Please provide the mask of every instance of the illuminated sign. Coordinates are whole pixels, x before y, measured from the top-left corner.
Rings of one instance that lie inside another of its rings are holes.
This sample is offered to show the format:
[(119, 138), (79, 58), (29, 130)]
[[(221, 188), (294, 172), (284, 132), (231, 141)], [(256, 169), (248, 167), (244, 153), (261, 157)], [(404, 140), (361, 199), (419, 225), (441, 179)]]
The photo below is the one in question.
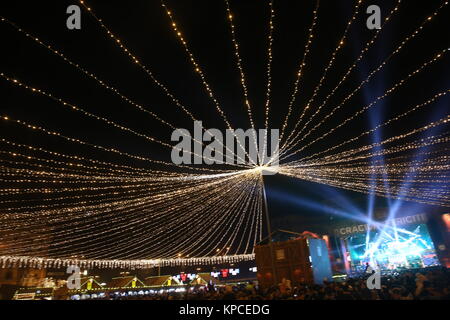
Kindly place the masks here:
[(229, 273), (232, 275), (237, 275), (239, 273), (239, 269), (229, 269)]
[(212, 272), (210, 273), (212, 277), (219, 278), (220, 275), (223, 278), (225, 278), (231, 275), (234, 276), (235, 276), (240, 273), (239, 269), (221, 269), (220, 272)]
[[(335, 230), (335, 233), (342, 236), (347, 235), (366, 232), (368, 230), (374, 230), (378, 229), (380, 224), (383, 225), (383, 223), (376, 223), (371, 225), (367, 224), (355, 225), (347, 227), (343, 227)], [(391, 223), (397, 226), (401, 225), (426, 222), (426, 214), (420, 214), (416, 215), (408, 216), (392, 219)]]

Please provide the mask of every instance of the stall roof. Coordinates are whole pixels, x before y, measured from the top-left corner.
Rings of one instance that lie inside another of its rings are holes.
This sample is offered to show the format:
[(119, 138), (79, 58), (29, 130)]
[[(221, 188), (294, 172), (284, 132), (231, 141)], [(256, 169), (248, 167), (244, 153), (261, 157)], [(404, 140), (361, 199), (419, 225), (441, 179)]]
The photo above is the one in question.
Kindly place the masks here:
[(125, 277), (120, 277), (112, 278), (112, 280), (108, 283), (108, 287), (111, 288), (126, 288), (133, 287), (133, 281), (136, 280), (135, 286), (137, 287), (141, 287), (145, 286), (145, 284), (135, 276), (127, 276)]

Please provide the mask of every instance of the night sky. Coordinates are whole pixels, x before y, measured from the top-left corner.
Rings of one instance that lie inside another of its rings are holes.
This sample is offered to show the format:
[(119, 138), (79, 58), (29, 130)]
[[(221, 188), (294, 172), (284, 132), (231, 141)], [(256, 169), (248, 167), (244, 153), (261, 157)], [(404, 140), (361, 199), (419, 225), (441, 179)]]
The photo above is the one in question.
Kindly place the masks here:
[[(91, 71), (129, 97), (178, 127), (191, 130), (193, 124), (190, 118), (172, 103), (141, 69), (122, 53), (86, 11), (82, 10), (82, 30), (67, 30), (66, 25), (66, 8), (77, 1), (54, 0), (50, 1), (0, 1), (0, 14), (65, 54), (69, 58)], [(169, 20), (158, 0), (110, 1), (87, 1), (104, 22), (141, 61), (151, 69), (155, 76), (171, 90), (207, 128), (227, 129), (205, 91), (182, 46), (172, 31)], [(31, 41), (5, 23), (0, 23), (1, 53), (1, 72), (31, 85), (48, 91), (87, 110), (164, 141), (170, 142), (171, 129), (131, 107), (55, 55)], [(250, 126), (246, 111), (223, 1), (191, 0), (168, 0), (167, 3), (224, 111), (234, 128), (246, 129)], [(19, 119), (93, 143), (152, 158), (170, 161), (170, 150), (161, 146), (111, 128), (63, 107), (59, 104), (0, 79), (1, 114)], [(286, 114), (289, 100), (311, 22), (315, 1), (274, 0), (275, 7), (270, 128), (279, 128)], [(271, 215), (275, 226), (300, 231), (310, 228), (320, 231), (318, 226), (336, 218), (332, 214), (290, 201), (289, 197), (305, 198), (312, 203), (331, 206), (351, 212), (353, 206), (364, 212), (367, 205), (367, 196), (282, 176), (265, 177)], [(448, 26), (449, 8), (446, 8), (380, 72), (337, 114), (307, 140), (316, 137), (332, 128), (442, 50), (449, 47)], [(257, 127), (263, 127), (266, 78), (268, 19), (269, 13), (267, 1), (253, 0), (230, 0), (250, 98)], [(414, 106), (438, 92), (450, 88), (448, 53), (439, 63), (435, 63), (409, 81), (403, 88), (327, 138), (305, 150), (303, 156), (323, 150)], [(382, 31), (375, 45), (322, 111), (322, 117), (350, 92), (395, 49), (397, 45), (443, 2), (442, 1), (404, 1), (395, 17)], [(318, 26), (292, 119), (300, 115), (303, 106), (310, 97), (344, 30), (355, 1), (322, 1), (320, 5)], [(348, 39), (318, 96), (320, 102), (331, 91), (375, 31), (367, 29), (365, 9), (369, 4), (379, 4), (383, 17), (392, 9), (396, 1), (372, 1), (366, 3), (349, 31)], [(0, 135), (14, 141), (87, 156), (92, 158), (142, 167), (147, 165), (78, 146), (48, 136), (2, 122)], [(450, 98), (446, 97), (421, 111), (413, 114), (399, 124), (383, 129), (380, 139), (426, 124), (447, 114)], [(377, 197), (377, 207), (387, 207), (386, 200)], [(295, 124), (291, 119), (287, 132)], [(371, 143), (372, 136), (361, 143)]]

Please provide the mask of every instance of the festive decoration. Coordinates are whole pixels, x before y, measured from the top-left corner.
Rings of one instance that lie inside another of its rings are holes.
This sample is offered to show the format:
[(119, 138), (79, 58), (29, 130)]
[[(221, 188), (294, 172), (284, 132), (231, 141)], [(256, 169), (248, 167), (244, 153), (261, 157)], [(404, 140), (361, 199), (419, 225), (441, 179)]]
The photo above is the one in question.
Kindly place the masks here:
[(144, 260), (97, 260), (91, 259), (87, 260), (79, 259), (58, 259), (38, 258), (22, 256), (0, 256), (0, 268), (24, 267), (39, 268), (59, 268), (74, 265), (84, 268), (104, 268), (139, 269), (168, 266), (199, 265), (205, 265), (229, 263), (238, 263), (238, 262), (254, 260), (254, 254), (247, 254), (243, 255), (222, 256), (212, 257), (203, 257), (179, 259), (166, 259)]
[[(0, 114), (0, 124), (8, 135), (0, 137), (0, 267), (60, 268), (75, 265), (85, 268), (135, 268), (234, 263), (254, 259), (253, 248), (263, 237), (263, 172), (270, 163), (228, 164), (221, 166), (177, 165), (154, 154), (142, 153), (107, 143), (92, 142), (87, 137), (67, 133), (64, 126), (54, 129), (42, 119), (17, 118), (12, 114)], [(273, 66), (279, 54), (274, 55), (279, 26), (283, 23), (275, 0), (265, 0), (263, 4), (268, 13), (268, 21), (264, 30), (265, 49), (263, 102), (258, 105), (250, 101), (248, 69), (242, 57), (240, 18), (232, 0), (224, 0), (222, 17), (229, 33), (233, 61), (240, 85), (241, 97), (250, 128), (281, 128), (279, 174), (366, 194), (442, 206), (450, 206), (449, 169), (450, 115), (444, 114), (428, 122), (405, 128), (398, 124), (421, 112), (428, 112), (448, 97), (450, 89), (444, 88), (431, 92), (424, 98), (418, 98), (405, 110), (391, 114), (389, 118), (339, 140), (339, 130), (345, 129), (380, 103), (387, 103), (420, 75), (429, 73), (448, 59), (449, 48), (430, 48), (427, 55), (388, 85), (388, 89), (361, 106), (350, 104), (382, 70), (389, 68), (394, 58), (429, 26), (449, 3), (443, 1), (402, 39), (387, 56), (347, 93), (340, 96), (336, 94), (351, 77), (382, 36), (386, 26), (400, 14), (402, 1), (398, 0), (386, 13), (381, 29), (375, 30), (351, 64), (337, 78), (337, 83), (321, 94), (344, 48), (350, 41), (351, 31), (362, 8), (363, 0), (356, 0), (338, 39), (331, 39), (332, 51), (309, 96), (304, 92), (305, 73), (312, 63), (314, 41), (321, 36), (318, 30), (320, 0), (315, 1), (312, 11), (307, 17), (306, 42), (301, 56), (297, 58), (288, 98), (279, 123), (274, 123)], [(18, 76), (12, 71), (0, 70), (0, 82), (32, 96), (65, 112), (102, 125), (107, 130), (168, 151), (173, 145), (157, 135), (156, 130), (147, 132), (122, 119), (118, 120), (91, 110), (89, 103), (82, 106), (52, 89), (33, 84), (26, 76)], [(121, 108), (130, 108), (163, 128), (177, 129), (173, 123), (146, 104), (139, 103), (99, 75), (94, 73), (41, 36), (27, 31), (7, 17), (1, 17), (0, 27), (24, 39), (92, 82), (96, 87), (118, 98)], [(174, 95), (170, 81), (165, 84), (144, 60), (137, 56), (85, 1), (81, 0), (81, 4), (106, 38), (114, 43), (114, 48), (145, 75), (176, 111), (181, 112), (187, 123), (199, 120), (201, 115)], [(234, 128), (219, 97), (213, 88), (193, 41), (188, 41), (178, 15), (163, 0), (159, 6), (191, 71), (198, 77), (201, 90), (228, 129)], [(242, 160), (237, 152), (226, 147), (225, 157)], [(373, 142), (368, 138), (388, 128), (388, 135)], [(221, 269), (221, 276), (237, 275), (239, 269)], [(69, 152), (58, 149), (59, 143), (70, 146)], [(330, 107), (329, 103), (336, 95), (340, 100)], [(31, 138), (24, 142), (18, 138), (22, 134)], [(265, 135), (263, 146), (265, 155), (268, 143)], [(300, 97), (305, 97), (305, 105), (298, 105)], [(238, 140), (239, 148), (246, 149)], [(16, 139), (10, 135), (19, 132)]]

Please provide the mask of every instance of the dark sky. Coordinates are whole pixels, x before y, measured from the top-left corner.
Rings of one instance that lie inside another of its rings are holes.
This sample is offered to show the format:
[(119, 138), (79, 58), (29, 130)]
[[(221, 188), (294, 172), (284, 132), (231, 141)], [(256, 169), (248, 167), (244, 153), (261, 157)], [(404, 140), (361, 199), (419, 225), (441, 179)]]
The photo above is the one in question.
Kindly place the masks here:
[[(163, 94), (146, 75), (122, 53), (86, 11), (82, 11), (82, 30), (66, 29), (66, 8), (77, 1), (54, 0), (50, 1), (0, 1), (0, 14), (62, 52), (70, 59), (94, 73), (129, 97), (178, 127), (191, 129), (192, 121)], [(141, 61), (209, 128), (226, 129), (191, 65), (183, 48), (171, 29), (168, 17), (158, 0), (110, 1), (87, 1), (104, 22)], [(172, 130), (125, 103), (55, 55), (31, 41), (4, 23), (0, 23), (1, 53), (1, 72), (49, 92), (87, 110), (164, 141), (169, 141)], [(223, 1), (193, 0), (169, 0), (167, 3), (224, 111), (235, 128), (249, 128), (243, 97)], [(45, 97), (38, 96), (0, 79), (1, 113), (93, 143), (148, 157), (170, 161), (170, 150), (161, 146), (122, 132), (67, 109)], [(272, 78), (271, 128), (279, 128), (284, 118), (312, 16), (315, 1), (274, 0), (275, 9)], [(448, 7), (379, 72), (362, 91), (352, 98), (343, 110), (315, 133), (314, 138), (335, 126), (441, 50), (449, 47), (448, 26)], [(258, 128), (263, 126), (266, 77), (268, 20), (269, 14), (267, 2), (258, 0), (230, 0), (253, 112)], [(449, 54), (439, 62), (429, 67), (396, 93), (321, 142), (305, 150), (303, 156), (325, 149), (399, 113), (449, 87)], [(319, 120), (390, 54), (399, 43), (443, 2), (442, 1), (403, 1), (399, 12), (383, 31), (373, 48), (323, 110)], [(301, 113), (301, 108), (310, 97), (352, 13), (355, 1), (340, 1), (322, 0), (319, 11), (318, 27), (302, 83), (302, 89), (294, 109), (293, 119)], [(383, 18), (393, 7), (396, 1), (371, 1), (365, 4), (349, 32), (348, 39), (319, 95), (319, 102), (333, 88), (359, 53), (364, 44), (375, 32), (366, 28), (365, 8), (370, 4), (380, 4)], [(301, 196), (307, 193), (312, 202), (322, 203), (339, 196), (322, 192), (324, 187), (283, 177), (267, 178), (270, 208), (275, 216), (298, 211), (310, 216), (310, 209), (298, 207), (280, 199), (272, 191)], [(98, 159), (144, 167), (149, 164), (135, 162), (77, 146), (76, 153), (72, 144), (9, 124), (1, 124), (0, 134), (15, 141), (83, 155)], [(383, 130), (382, 138), (423, 125), (448, 113), (449, 100), (447, 96), (423, 111), (413, 114), (398, 125)], [(367, 197), (352, 193), (335, 191), (364, 208)], [(384, 200), (379, 200), (380, 206), (385, 206)]]

